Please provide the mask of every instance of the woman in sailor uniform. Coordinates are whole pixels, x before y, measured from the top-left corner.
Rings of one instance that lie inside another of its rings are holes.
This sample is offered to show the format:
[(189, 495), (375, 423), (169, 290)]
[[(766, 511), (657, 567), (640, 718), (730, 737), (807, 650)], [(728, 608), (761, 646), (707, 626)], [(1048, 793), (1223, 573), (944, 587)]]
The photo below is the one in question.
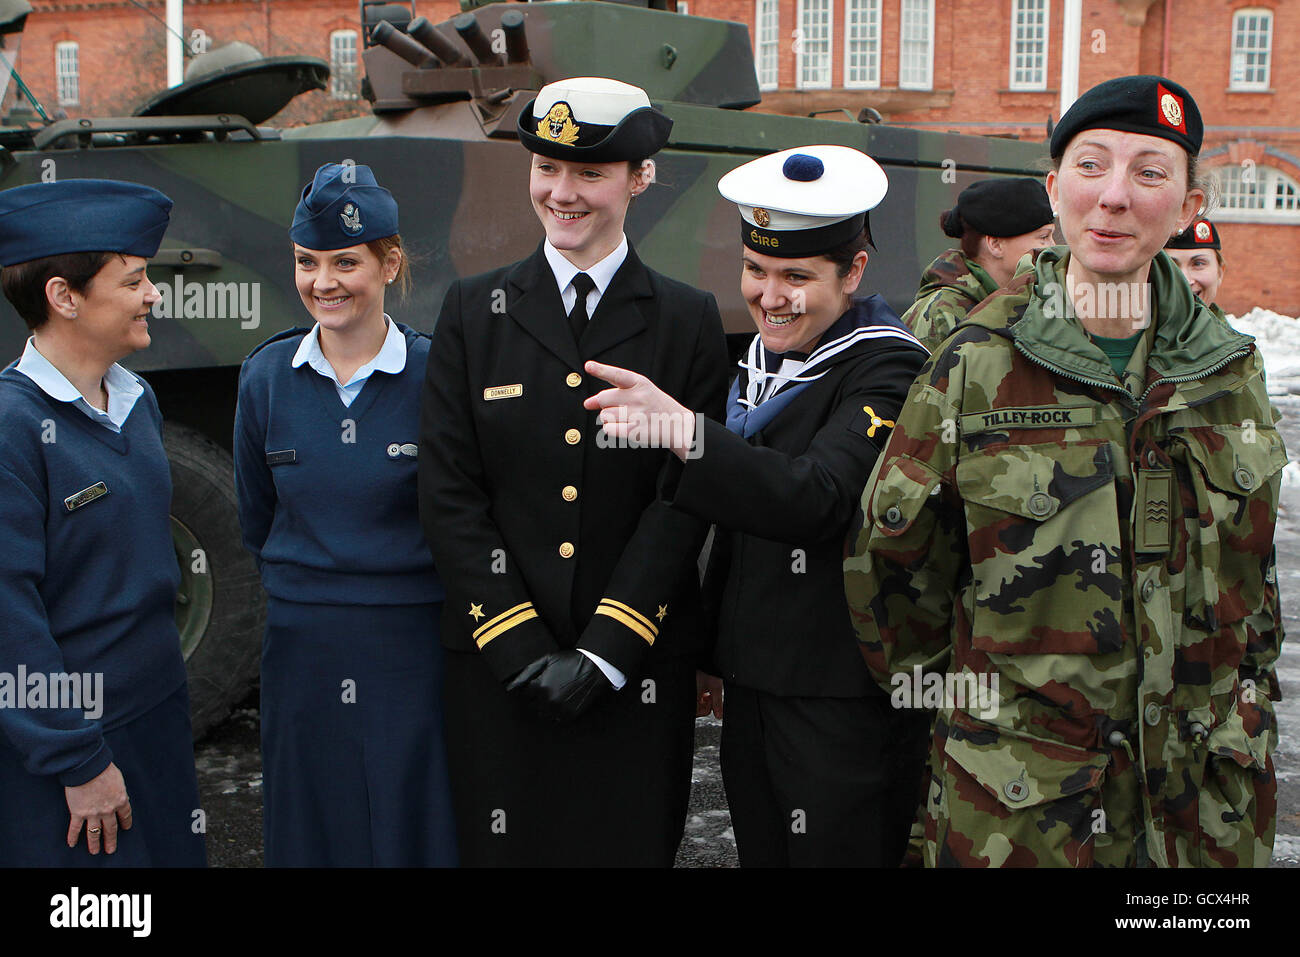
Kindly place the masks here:
[(0, 507), (5, 533), (0, 566), (0, 866), (205, 866), (185, 671), (173, 614), (179, 577), (170, 524), (171, 476), (163, 447), (161, 414), (150, 386), (116, 361), (150, 345), (147, 317), (159, 297), (144, 271), (166, 231), (173, 202), (153, 188), (108, 180), (63, 180), (0, 192), (0, 280), (6, 297), (33, 332), (20, 359), (0, 372)]
[(434, 333), (423, 403), (420, 448), (421, 518), (449, 593), (442, 626), (447, 655), (448, 744), (462, 864), (670, 866), (684, 829), (692, 766), (696, 658), (704, 628), (696, 564), (708, 526), (663, 504), (656, 490), (667, 452), (603, 444), (596, 417), (582, 406), (601, 384), (581, 371), (586, 358), (644, 371), (694, 407), (721, 418), (726, 386), (725, 342), (714, 297), (646, 268), (623, 232), (629, 203), (653, 181), (653, 155), (666, 143), (672, 123), (638, 87), (596, 76), (547, 84), (520, 114), (518, 136), (530, 153), (529, 192), (546, 238), (527, 260), (452, 283)]
[[(918, 796), (926, 715), (895, 710), (870, 679), (851, 626), (842, 584), (843, 545), (863, 487), (926, 352), (879, 296), (855, 298), (868, 257), (867, 211), (882, 200), (888, 185), (881, 167), (859, 151), (837, 146), (809, 146), (764, 156), (727, 174), (719, 191), (741, 207), (743, 243), (741, 289), (758, 331), (743, 359), (729, 396), (726, 427), (704, 419), (676, 440), (662, 492), (675, 508), (718, 525), (704, 585), (718, 624), (710, 671), (726, 680), (721, 766), (742, 866), (898, 865)], [(616, 386), (591, 398), (609, 436), (637, 435), (638, 428), (671, 417), (697, 420), (643, 375), (588, 362), (588, 371)], [(701, 679), (699, 709), (722, 711), (716, 679)]]
[(441, 719), (442, 655), (437, 633), (443, 590), (419, 527), (416, 498), (418, 401), (430, 340), (384, 314), (385, 287), (407, 276), (395, 202), (366, 166), (326, 164), (305, 189), (291, 228), (297, 289), (316, 325), (276, 335), (253, 352), (242, 367), (235, 430), (236, 478), (244, 542), (258, 562), (269, 601), (261, 680), (265, 861), (268, 866), (452, 866), (456, 860)]

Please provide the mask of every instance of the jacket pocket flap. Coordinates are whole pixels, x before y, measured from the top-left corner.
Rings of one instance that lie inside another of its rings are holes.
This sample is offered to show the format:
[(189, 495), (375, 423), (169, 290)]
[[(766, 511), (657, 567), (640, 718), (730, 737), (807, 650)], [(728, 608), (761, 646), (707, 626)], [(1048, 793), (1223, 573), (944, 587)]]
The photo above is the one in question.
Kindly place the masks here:
[(1104, 442), (1096, 445), (1060, 445), (1006, 446), (963, 457), (956, 466), (956, 479), (963, 500), (1036, 521), (1044, 521), (1080, 497), (1113, 482), (1114, 469), (1110, 445)]
[(926, 465), (906, 456), (899, 456), (888, 463), (873, 490), (871, 505), (872, 516), (876, 529), (886, 536), (895, 537), (902, 535), (911, 528), (940, 482), (940, 476)]
[(1286, 465), (1287, 459), (1282, 439), (1276, 428), (1269, 426), (1248, 426), (1221, 425), (1189, 428), (1180, 433), (1187, 443), (1188, 452), (1197, 463), (1210, 485), (1219, 490), (1237, 496), (1247, 495), (1259, 489)]
[(956, 710), (945, 744), (945, 754), (962, 768), (1009, 809), (1030, 807), (1101, 786), (1109, 760), (1109, 755), (1044, 740), (1013, 735)]

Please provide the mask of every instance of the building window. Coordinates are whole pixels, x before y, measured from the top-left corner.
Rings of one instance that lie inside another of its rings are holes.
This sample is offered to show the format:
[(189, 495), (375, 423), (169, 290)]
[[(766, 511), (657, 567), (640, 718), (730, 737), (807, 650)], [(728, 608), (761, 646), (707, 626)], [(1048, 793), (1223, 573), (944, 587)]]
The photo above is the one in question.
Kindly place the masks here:
[(1010, 88), (1018, 90), (1046, 90), (1049, 11), (1049, 0), (1012, 0)]
[(1264, 9), (1243, 9), (1234, 13), (1232, 42), (1230, 90), (1266, 90), (1269, 85), (1269, 63), (1271, 47), (1271, 30), (1272, 12)]
[(56, 83), (57, 101), (60, 106), (74, 106), (79, 104), (79, 50), (77, 42), (60, 42), (55, 45), (56, 69)]
[(1300, 184), (1279, 169), (1247, 163), (1221, 167), (1214, 171), (1220, 185), (1220, 207), (1214, 218), (1227, 221), (1272, 222), (1300, 223)]
[(688, 0), (677, 0), (676, 5), (676, 12), (685, 15), (689, 15), (689, 7)]
[(799, 0), (798, 6), (797, 63), (797, 86), (801, 89), (829, 88), (831, 84), (831, 55), (830, 42), (832, 21), (831, 0)]
[(757, 0), (755, 29), (756, 53), (756, 68), (760, 89), (769, 90), (778, 88), (779, 68), (779, 0)]
[(877, 88), (880, 84), (880, 0), (845, 0), (845, 71), (844, 86), (851, 88)]
[(357, 32), (353, 30), (340, 30), (330, 33), (330, 67), (331, 71), (330, 94), (333, 99), (350, 100), (357, 98), (359, 89), (359, 74), (357, 66)]
[(899, 88), (904, 89), (931, 89), (933, 85), (933, 32), (934, 10), (933, 0), (902, 0), (901, 11), (900, 54), (900, 71)]

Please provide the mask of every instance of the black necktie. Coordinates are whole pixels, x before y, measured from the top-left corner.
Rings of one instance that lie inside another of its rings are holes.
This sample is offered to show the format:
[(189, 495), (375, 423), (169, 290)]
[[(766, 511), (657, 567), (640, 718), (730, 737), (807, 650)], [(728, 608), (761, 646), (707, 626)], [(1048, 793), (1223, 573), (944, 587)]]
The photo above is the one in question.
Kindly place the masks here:
[(568, 320), (575, 342), (580, 342), (583, 334), (589, 324), (589, 317), (587, 311), (587, 296), (597, 286), (588, 274), (580, 272), (572, 279), (572, 285), (576, 292), (576, 300), (573, 307), (568, 316)]

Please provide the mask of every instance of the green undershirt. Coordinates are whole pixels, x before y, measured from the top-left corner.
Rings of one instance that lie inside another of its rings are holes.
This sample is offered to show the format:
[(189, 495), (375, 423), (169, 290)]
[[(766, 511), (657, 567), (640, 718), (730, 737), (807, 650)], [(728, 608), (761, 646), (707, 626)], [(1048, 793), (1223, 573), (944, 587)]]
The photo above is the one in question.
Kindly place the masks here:
[(1143, 335), (1145, 330), (1140, 330), (1132, 336), (1123, 338), (1111, 338), (1090, 334), (1092, 341), (1106, 356), (1113, 368), (1117, 377), (1122, 378), (1127, 365)]

